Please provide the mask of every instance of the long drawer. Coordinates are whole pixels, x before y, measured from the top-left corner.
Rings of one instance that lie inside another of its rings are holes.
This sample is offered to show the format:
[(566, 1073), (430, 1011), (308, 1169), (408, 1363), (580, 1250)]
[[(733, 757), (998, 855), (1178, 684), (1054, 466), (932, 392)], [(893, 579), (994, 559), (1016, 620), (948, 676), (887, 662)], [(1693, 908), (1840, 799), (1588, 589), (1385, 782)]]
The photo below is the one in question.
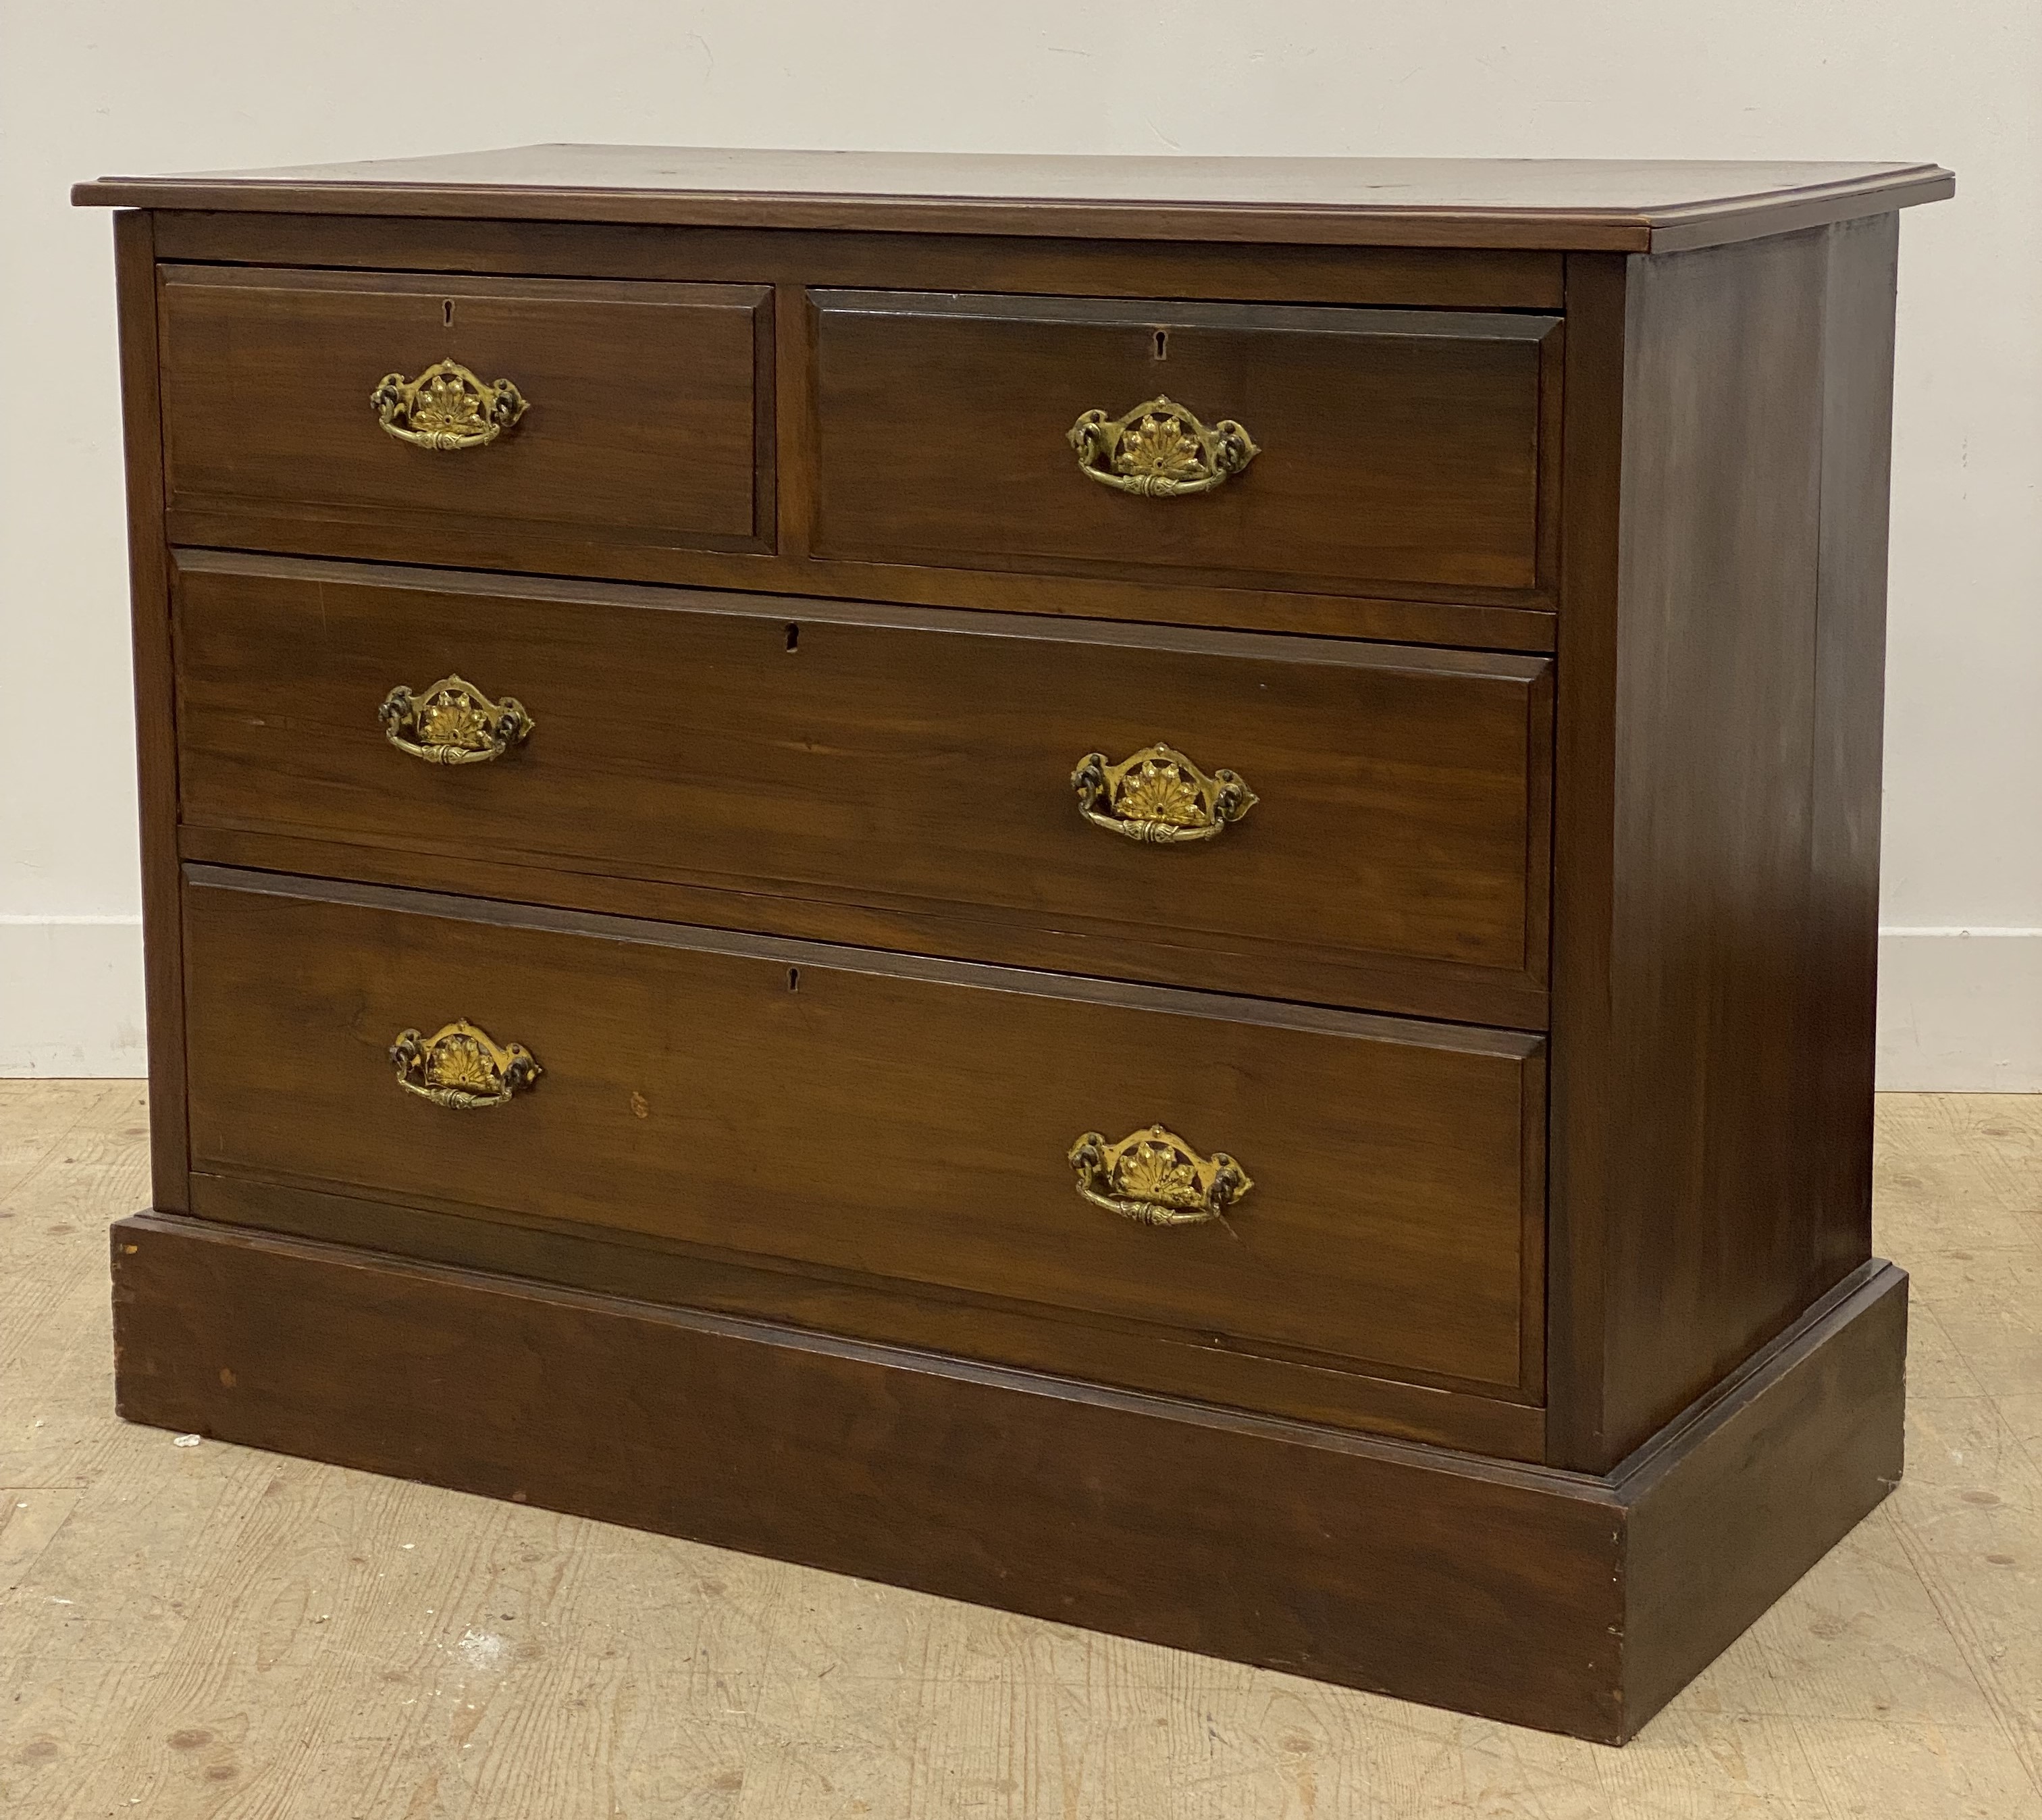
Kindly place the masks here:
[[(472, 890), (480, 865), (676, 883), (725, 894), (689, 919), (922, 947), (951, 955), (1535, 1028), (1543, 1026), (1548, 811), (1549, 667), (1543, 659), (694, 592), (467, 578), (186, 552), (176, 579), (179, 770), (186, 828), (330, 840), (402, 859), (402, 882)], [(893, 930), (816, 926), (817, 904), (891, 910)]]
[(1541, 1308), (1543, 1042), (1535, 1038), (923, 960), (418, 894), (193, 868), (187, 883), (185, 957), (193, 1168), (602, 1233), (1034, 1306), (1076, 1321), (1160, 1332), (1486, 1394), (1535, 1401)]
[(159, 275), (159, 339), (166, 506), (174, 537), (341, 556), (388, 554), (393, 545), (422, 561), (600, 574), (635, 572), (634, 549), (759, 551), (773, 542), (771, 291), (763, 286), (166, 266)]
[(1560, 323), (1554, 315), (819, 289), (811, 293), (816, 348), (816, 552), (832, 556), (1357, 593), (1428, 587), (1530, 595), (1552, 585), (1551, 486)]

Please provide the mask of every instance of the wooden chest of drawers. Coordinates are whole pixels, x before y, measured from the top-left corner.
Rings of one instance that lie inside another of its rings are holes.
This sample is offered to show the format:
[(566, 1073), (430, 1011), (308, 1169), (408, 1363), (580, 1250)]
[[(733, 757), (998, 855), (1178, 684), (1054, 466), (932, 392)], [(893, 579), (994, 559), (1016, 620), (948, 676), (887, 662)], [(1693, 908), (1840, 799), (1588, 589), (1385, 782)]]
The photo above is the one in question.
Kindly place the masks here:
[(1906, 1279), (1869, 1253), (1870, 1113), (1887, 482), (1897, 209), (1950, 193), (1935, 168), (880, 159), (556, 147), (451, 159), (83, 185), (80, 201), (115, 205), (130, 487), (155, 1148), (154, 1207), (115, 1229), (118, 1398), (128, 1417), (644, 1526), (1594, 1738), (1627, 1738), (1899, 1477)]

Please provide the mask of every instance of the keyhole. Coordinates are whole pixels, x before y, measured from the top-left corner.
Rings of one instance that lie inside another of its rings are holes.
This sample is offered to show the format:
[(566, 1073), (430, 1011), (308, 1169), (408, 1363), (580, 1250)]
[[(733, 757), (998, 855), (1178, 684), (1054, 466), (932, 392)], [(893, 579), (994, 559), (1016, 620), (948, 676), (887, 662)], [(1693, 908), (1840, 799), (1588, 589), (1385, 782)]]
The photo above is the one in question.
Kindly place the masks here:
[(788, 988), (790, 992), (797, 992), (799, 985), (799, 968), (790, 967), (787, 976)]
[(1153, 358), (1159, 361), (1167, 359), (1168, 330), (1159, 328), (1154, 331), (1153, 342)]
[(454, 304), (453, 300), (448, 300), (443, 302), (443, 325), (449, 328), (453, 326), (454, 311)]
[(786, 627), (786, 648), (790, 653), (797, 651), (800, 633), (800, 627), (797, 622), (788, 622)]

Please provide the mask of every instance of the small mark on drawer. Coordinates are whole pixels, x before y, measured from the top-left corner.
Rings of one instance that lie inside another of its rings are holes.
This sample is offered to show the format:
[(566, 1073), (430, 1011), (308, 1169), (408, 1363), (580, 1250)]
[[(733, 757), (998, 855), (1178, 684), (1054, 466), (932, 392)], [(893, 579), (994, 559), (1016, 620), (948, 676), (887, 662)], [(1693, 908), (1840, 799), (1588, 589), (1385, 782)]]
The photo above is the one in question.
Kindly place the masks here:
[(649, 1103), (641, 1092), (633, 1091), (629, 1096), (629, 1104), (635, 1116), (641, 1120), (649, 1117)]

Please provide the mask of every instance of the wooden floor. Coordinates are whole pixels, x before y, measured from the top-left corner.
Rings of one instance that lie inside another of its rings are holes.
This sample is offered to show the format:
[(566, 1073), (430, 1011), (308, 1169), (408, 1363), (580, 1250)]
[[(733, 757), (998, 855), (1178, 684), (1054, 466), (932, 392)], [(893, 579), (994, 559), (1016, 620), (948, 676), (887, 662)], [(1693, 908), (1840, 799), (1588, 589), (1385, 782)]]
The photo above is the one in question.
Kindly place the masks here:
[(107, 1815), (262, 1820), (1275, 1820), (1391, 1817), (2042, 1817), (2042, 1098), (1888, 1097), (1880, 1106), (1879, 1248), (1914, 1274), (1908, 1478), (1896, 1495), (1622, 1753), (660, 1538), (118, 1423), (110, 1413), (105, 1224), (144, 1201), (144, 1103), (137, 1083), (0, 1083), (0, 1814), (32, 1820)]

